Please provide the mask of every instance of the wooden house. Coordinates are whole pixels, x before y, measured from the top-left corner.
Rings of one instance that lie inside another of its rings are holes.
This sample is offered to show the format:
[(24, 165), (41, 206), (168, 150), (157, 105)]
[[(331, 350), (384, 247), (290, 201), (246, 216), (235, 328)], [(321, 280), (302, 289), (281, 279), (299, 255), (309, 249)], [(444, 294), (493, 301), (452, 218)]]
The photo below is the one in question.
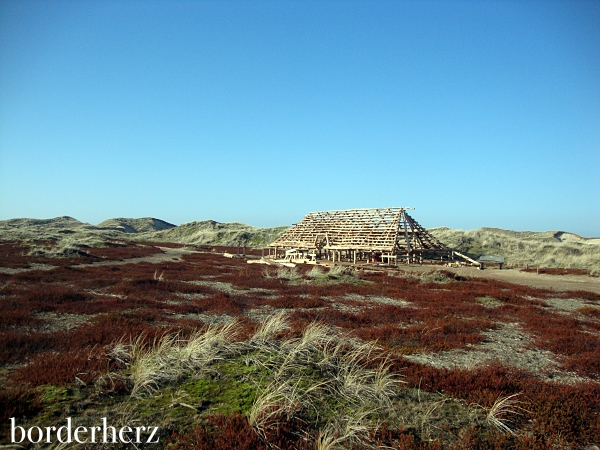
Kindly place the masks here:
[(407, 263), (416, 262), (422, 263), (424, 259), (434, 259), (441, 260), (449, 258), (451, 251), (414, 220), (406, 211), (414, 208), (396, 207), (388, 207), (314, 212), (307, 214), (303, 220), (285, 232), (275, 241), (269, 245), (275, 258), (286, 256), (291, 259), (296, 258), (310, 260), (326, 259), (333, 262), (344, 261), (354, 263), (361, 262), (378, 262), (397, 263), (399, 259)]

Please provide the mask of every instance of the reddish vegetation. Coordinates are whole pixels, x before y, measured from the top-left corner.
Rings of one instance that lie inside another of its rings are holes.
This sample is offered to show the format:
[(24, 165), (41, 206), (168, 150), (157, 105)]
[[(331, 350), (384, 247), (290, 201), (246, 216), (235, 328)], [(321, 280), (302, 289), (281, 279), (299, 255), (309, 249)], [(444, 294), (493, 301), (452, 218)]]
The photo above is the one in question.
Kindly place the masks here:
[(540, 440), (550, 442), (559, 436), (566, 442), (581, 444), (592, 442), (600, 433), (600, 423), (597, 419), (600, 408), (600, 386), (596, 384), (567, 385), (546, 383), (525, 372), (496, 364), (492, 364), (485, 368), (472, 371), (437, 369), (416, 364), (403, 360), (397, 360), (395, 370), (406, 375), (405, 381), (414, 386), (418, 385), (427, 390), (444, 392), (466, 400), (467, 402), (489, 407), (498, 396), (522, 393), (523, 408), (526, 410), (520, 418), (517, 416), (517, 425), (526, 429)]
[[(133, 243), (111, 242), (106, 243), (105, 247), (92, 248), (88, 247), (84, 247), (80, 249), (78, 257), (60, 258), (48, 257), (42, 254), (31, 253), (31, 247), (18, 242), (4, 242), (0, 244), (0, 267), (15, 269), (26, 269), (31, 267), (31, 264), (42, 264), (65, 267), (76, 264), (85, 264), (97, 261), (106, 260), (122, 260), (147, 256), (159, 253), (165, 253), (157, 246), (169, 246), (168, 244), (146, 243)], [(50, 250), (57, 244), (53, 241), (35, 241), (33, 244), (37, 247), (41, 247)], [(181, 244), (174, 244), (170, 247), (179, 248)]]
[(145, 244), (139, 243), (130, 243), (108, 242), (105, 247), (91, 248), (86, 248), (85, 252), (93, 257), (109, 260), (118, 260), (142, 257), (165, 252), (156, 247), (161, 244), (153, 244), (149, 243)]
[(4, 242), (0, 244), (0, 255), (2, 263), (2, 267), (17, 268), (26, 268), (30, 267), (30, 263), (38, 263), (39, 258), (28, 257), (27, 254), (29, 251), (27, 248), (23, 247), (17, 242)]
[[(176, 450), (190, 449), (227, 450), (232, 448), (241, 449), (266, 450), (271, 448), (290, 449), (315, 449), (314, 441), (317, 431), (308, 430), (297, 422), (280, 421), (276, 429), (271, 431), (265, 438), (269, 443), (277, 445), (266, 445), (264, 440), (249, 425), (245, 416), (236, 413), (227, 416), (219, 415), (208, 416), (205, 424), (185, 433), (174, 433), (172, 437), (172, 448)], [(431, 442), (421, 440), (413, 434), (400, 430), (392, 430), (385, 426), (369, 436), (376, 447), (403, 450), (465, 450), (489, 449), (506, 450), (512, 449), (523, 450), (549, 450), (555, 447), (542, 438), (535, 436), (516, 437), (497, 433), (485, 434), (474, 428), (468, 431), (451, 444), (442, 445), (436, 441)]]
[(560, 298), (576, 298), (585, 300), (596, 301), (600, 301), (600, 294), (592, 292), (577, 290), (579, 291), (564, 291), (560, 293)]
[(33, 414), (40, 410), (40, 403), (39, 394), (33, 389), (29, 387), (19, 386), (0, 390), (0, 422), (5, 422), (11, 417), (24, 417), (22, 416)]
[(596, 319), (600, 319), (600, 308), (588, 307), (584, 307), (577, 310), (578, 313), (592, 317)]
[[(78, 378), (86, 384), (112, 369), (105, 355), (107, 347), (119, 340), (143, 334), (149, 338), (176, 328), (186, 333), (203, 324), (194, 315), (220, 313), (243, 317), (240, 339), (251, 334), (256, 325), (245, 314), (250, 310), (264, 307), (289, 309), (293, 333), (315, 320), (339, 327), (365, 340), (377, 340), (380, 345), (398, 355), (423, 351), (443, 351), (480, 343), (484, 332), (503, 323), (518, 322), (534, 339), (533, 346), (554, 352), (565, 370), (600, 380), (600, 308), (584, 307), (567, 316), (552, 309), (542, 299), (560, 297), (581, 299), (587, 302), (600, 302), (600, 295), (583, 291), (559, 293), (482, 278), (465, 279), (446, 273), (452, 281), (444, 284), (420, 283), (418, 279), (383, 272), (363, 273), (357, 283), (292, 283), (274, 276), (265, 277), (265, 266), (247, 264), (243, 258), (222, 258), (221, 252), (237, 253), (237, 248), (210, 248), (207, 252), (185, 255), (180, 262), (105, 265), (79, 268), (64, 266), (48, 271), (34, 270), (10, 275), (0, 273), (0, 364), (22, 364), (21, 368), (10, 371), (0, 395), (0, 409), (11, 417), (32, 414), (40, 407), (34, 388), (46, 384), (68, 384)], [(452, 448), (547, 448), (551, 445), (585, 446), (600, 435), (600, 389), (596, 383), (569, 385), (541, 381), (532, 374), (494, 364), (474, 371), (437, 369), (398, 358), (394, 362), (393, 370), (403, 375), (409, 386), (446, 393), (483, 406), (490, 406), (498, 396), (522, 392), (523, 407), (528, 411), (513, 424), (524, 433), (518, 438), (474, 432), (459, 438)], [(174, 436), (175, 448), (231, 448), (234, 437), (239, 448), (260, 448), (264, 445), (243, 416), (210, 416), (206, 423), (193, 430)], [(383, 428), (375, 437), (382, 445), (400, 449), (439, 449), (436, 443), (422, 442), (408, 433)], [(97, 258), (124, 259), (160, 251), (151, 243), (88, 250)], [(309, 448), (298, 437), (299, 424), (283, 422), (271, 440), (282, 448)], [(24, 267), (41, 259), (22, 255), (23, 249), (14, 243), (3, 243), (0, 247), (4, 267)], [(81, 316), (72, 329), (52, 327), (53, 317)], [(476, 299), (491, 296), (500, 306), (486, 307)], [(407, 306), (377, 302), (377, 298), (409, 301)], [(226, 282), (233, 289), (221, 291)], [(311, 267), (298, 267), (303, 274)]]
[(593, 274), (590, 270), (585, 269), (569, 268), (524, 268), (520, 270), (523, 272), (544, 274), (555, 275), (570, 275), (593, 276), (598, 276)]
[(95, 380), (98, 375), (109, 372), (109, 364), (107, 358), (103, 355), (97, 353), (93, 347), (87, 350), (83, 349), (77, 350), (65, 350), (55, 353), (41, 355), (26, 366), (16, 371), (13, 376), (13, 380), (21, 383), (25, 382), (34, 385), (62, 385), (73, 381), (76, 377), (86, 383)]
[[(30, 254), (32, 250), (30, 246), (17, 242), (4, 242), (0, 244), (0, 267), (15, 269), (27, 269), (33, 264), (44, 264), (58, 266), (63, 266), (82, 263), (89, 263), (92, 258), (79, 257), (75, 258), (52, 258), (39, 254)], [(56, 244), (52, 241), (35, 241), (33, 245), (50, 249)]]
[[(282, 420), (275, 429), (268, 430), (268, 436), (262, 437), (256, 433), (244, 415), (238, 414), (232, 414), (227, 416), (221, 415), (207, 416), (205, 424), (183, 434), (175, 433), (172, 440), (177, 443), (170, 447), (175, 450), (201, 449), (206, 450), (228, 450), (232, 449), (249, 450), (268, 450), (274, 448), (294, 450), (311, 449), (315, 447), (304, 439), (304, 423), (299, 420), (288, 421)], [(269, 446), (264, 442), (269, 442)]]

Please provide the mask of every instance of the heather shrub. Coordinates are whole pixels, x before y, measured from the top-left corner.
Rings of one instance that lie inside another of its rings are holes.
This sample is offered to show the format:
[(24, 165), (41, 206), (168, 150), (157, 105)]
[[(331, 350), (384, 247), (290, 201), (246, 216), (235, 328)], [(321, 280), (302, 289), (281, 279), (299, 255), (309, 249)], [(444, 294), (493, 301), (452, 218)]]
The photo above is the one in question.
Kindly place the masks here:
[(249, 423), (247, 417), (238, 413), (228, 415), (212, 415), (207, 417), (200, 426), (185, 432), (173, 434), (169, 448), (176, 450), (228, 450), (233, 448), (243, 450), (269, 450), (273, 448), (284, 450), (292, 450), (315, 449), (314, 445), (306, 438), (307, 429), (305, 423), (295, 419), (278, 423), (275, 429), (266, 431), (264, 435), (259, 435)]
[(0, 422), (8, 421), (9, 418), (14, 417), (18, 418), (20, 417), (33, 415), (41, 409), (39, 394), (34, 390), (25, 386), (19, 386), (0, 390)]
[(64, 350), (58, 353), (45, 354), (41, 354), (26, 366), (16, 371), (12, 376), (12, 380), (21, 383), (27, 383), (33, 386), (52, 384), (62, 385), (68, 383), (74, 383), (78, 382), (87, 383), (94, 380), (99, 376), (108, 372), (110, 368), (109, 363), (104, 356), (103, 352), (97, 348), (85, 348), (87, 349), (68, 350)]

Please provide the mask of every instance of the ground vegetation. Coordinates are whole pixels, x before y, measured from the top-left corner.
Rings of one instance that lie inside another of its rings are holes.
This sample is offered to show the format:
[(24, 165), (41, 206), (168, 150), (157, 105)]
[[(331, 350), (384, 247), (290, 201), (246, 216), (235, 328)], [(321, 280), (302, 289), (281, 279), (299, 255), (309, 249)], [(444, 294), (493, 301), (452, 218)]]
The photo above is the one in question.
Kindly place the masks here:
[[(21, 267), (20, 271), (0, 274), (0, 428), (1, 444), (8, 444), (8, 418), (15, 417), (21, 425), (52, 426), (66, 416), (86, 427), (106, 416), (112, 424), (148, 423), (159, 427), (161, 446), (175, 448), (377, 448), (418, 449), (517, 448), (526, 449), (583, 448), (600, 444), (600, 295), (589, 291), (560, 291), (522, 286), (487, 278), (458, 275), (438, 266), (420, 275), (400, 269), (332, 267), (299, 265), (292, 270), (278, 270), (237, 258), (225, 258), (222, 252), (237, 253), (237, 248), (197, 247), (176, 259), (157, 262), (139, 260), (143, 252), (163, 251), (149, 242), (97, 247), (102, 263), (82, 264), (78, 257), (47, 270), (41, 256), (19, 250), (23, 242), (3, 242), (4, 267)], [(247, 249), (249, 256), (259, 257), (262, 251)]]

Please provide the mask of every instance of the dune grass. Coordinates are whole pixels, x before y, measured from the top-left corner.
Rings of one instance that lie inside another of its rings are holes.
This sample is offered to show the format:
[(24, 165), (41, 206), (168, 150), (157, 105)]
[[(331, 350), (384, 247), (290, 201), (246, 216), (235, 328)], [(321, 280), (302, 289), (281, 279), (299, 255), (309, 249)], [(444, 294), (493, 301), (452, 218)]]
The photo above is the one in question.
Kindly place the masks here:
[(505, 256), (507, 266), (524, 267), (529, 264), (537, 267), (562, 268), (578, 268), (591, 270), (597, 273), (600, 269), (600, 238), (585, 238), (571, 233), (550, 231), (544, 232), (518, 232), (493, 228), (486, 228), (464, 231), (442, 227), (428, 230), (438, 239), (446, 245), (459, 251), (467, 253), (477, 257), (485, 254)]

